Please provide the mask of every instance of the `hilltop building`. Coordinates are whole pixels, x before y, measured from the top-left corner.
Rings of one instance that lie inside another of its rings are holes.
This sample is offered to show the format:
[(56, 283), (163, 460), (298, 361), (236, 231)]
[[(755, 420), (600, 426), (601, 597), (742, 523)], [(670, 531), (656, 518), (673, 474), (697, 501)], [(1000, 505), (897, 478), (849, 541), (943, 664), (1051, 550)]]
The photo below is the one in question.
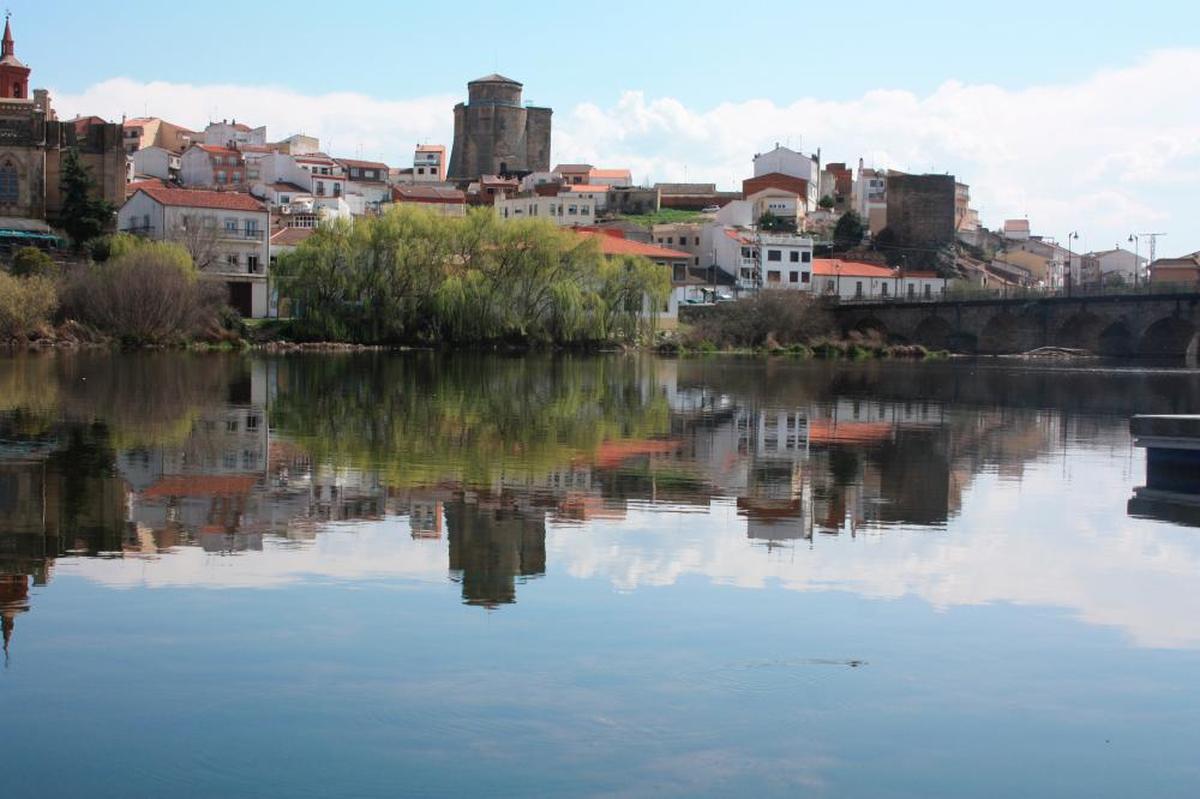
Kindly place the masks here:
[(484, 175), (522, 175), (549, 169), (552, 109), (548, 108), (522, 105), (522, 83), (497, 74), (492, 74), (468, 83), (468, 102), (456, 105), (454, 109), (454, 136), (447, 179), (461, 183), (479, 180)]

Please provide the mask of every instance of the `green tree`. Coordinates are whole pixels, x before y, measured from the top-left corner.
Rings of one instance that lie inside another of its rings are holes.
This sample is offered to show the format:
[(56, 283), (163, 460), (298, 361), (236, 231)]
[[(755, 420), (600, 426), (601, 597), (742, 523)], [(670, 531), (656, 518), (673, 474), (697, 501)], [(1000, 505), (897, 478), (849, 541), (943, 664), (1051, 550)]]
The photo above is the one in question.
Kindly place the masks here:
[(796, 229), (795, 221), (783, 218), (768, 210), (761, 215), (758, 221), (758, 226), (760, 230), (771, 232), (794, 232)]
[(865, 229), (861, 218), (855, 211), (851, 210), (843, 214), (839, 219), (833, 231), (833, 242), (835, 251), (845, 251), (857, 246), (861, 243), (865, 234)]
[(15, 276), (23, 277), (36, 275), (49, 277), (53, 275), (56, 270), (56, 265), (52, 258), (39, 248), (30, 246), (18, 249), (14, 255), (10, 271)]
[(818, 202), (818, 206), (822, 209), (828, 210), (833, 208), (835, 205), (835, 199), (829, 195), (823, 195)]
[(61, 215), (61, 225), (71, 239), (73, 247), (77, 252), (81, 251), (86, 243), (102, 234), (111, 223), (114, 212), (113, 206), (97, 195), (95, 182), (87, 166), (82, 162), (76, 149), (72, 147), (66, 151), (62, 166), (61, 188), (63, 199)]

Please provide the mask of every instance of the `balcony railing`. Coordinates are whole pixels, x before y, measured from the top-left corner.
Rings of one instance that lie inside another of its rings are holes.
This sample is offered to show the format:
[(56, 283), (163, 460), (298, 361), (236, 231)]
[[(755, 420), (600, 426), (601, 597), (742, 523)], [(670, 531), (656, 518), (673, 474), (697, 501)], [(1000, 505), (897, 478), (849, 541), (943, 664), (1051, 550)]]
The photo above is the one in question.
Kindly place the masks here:
[(245, 241), (263, 241), (266, 231), (258, 229), (241, 229), (221, 228), (219, 231), (219, 237), (226, 240)]

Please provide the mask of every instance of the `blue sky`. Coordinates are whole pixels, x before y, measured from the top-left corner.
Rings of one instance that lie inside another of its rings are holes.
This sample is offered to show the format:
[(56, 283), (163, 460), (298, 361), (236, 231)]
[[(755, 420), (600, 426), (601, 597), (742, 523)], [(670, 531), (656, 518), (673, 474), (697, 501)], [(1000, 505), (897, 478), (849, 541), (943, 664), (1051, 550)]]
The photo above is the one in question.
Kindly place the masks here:
[(104, 7), (70, 0), (21, 0), (11, 5), (18, 55), (34, 68), (33, 84), (51, 88), (60, 114), (157, 115), (199, 128), (210, 118), (232, 117), (268, 126), (272, 138), (304, 129), (335, 153), (404, 163), (414, 141), (450, 141), (452, 104), (464, 96), (466, 80), (497, 70), (526, 83), (525, 100), (555, 108), (554, 159), (631, 167), (639, 180), (707, 180), (732, 189), (747, 174), (753, 154), (779, 140), (842, 161), (915, 171), (951, 172), (969, 184), (986, 225), (1028, 214), (1035, 231), (1058, 238), (1077, 228), (1090, 249), (1108, 248), (1136, 230), (1168, 230), (1170, 251), (1200, 250), (1200, 233), (1191, 233), (1200, 205), (1191, 188), (1200, 174), (1200, 62), (1200, 3), (1150, 3), (1117, 9), (1094, 3), (783, 3), (738, 13), (730, 3), (520, 3), (501, 15), (494, 3), (401, 4), (380, 2), (205, 5), (129, 2)]

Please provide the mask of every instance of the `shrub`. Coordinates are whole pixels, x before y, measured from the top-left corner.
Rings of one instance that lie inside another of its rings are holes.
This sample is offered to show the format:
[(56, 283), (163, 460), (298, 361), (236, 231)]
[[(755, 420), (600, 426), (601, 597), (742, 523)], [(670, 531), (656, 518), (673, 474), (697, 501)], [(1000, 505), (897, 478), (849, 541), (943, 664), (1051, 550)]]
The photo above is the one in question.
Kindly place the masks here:
[(7, 340), (29, 336), (39, 327), (46, 325), (57, 304), (56, 292), (53, 284), (49, 279), (38, 276), (19, 278), (0, 272), (0, 338)]
[(18, 249), (14, 255), (10, 270), (13, 275), (20, 277), (36, 275), (50, 277), (56, 272), (56, 265), (52, 258), (43, 251), (36, 247), (29, 246)]
[(64, 297), (64, 306), (68, 313), (127, 344), (160, 344), (177, 343), (207, 329), (218, 327), (217, 316), (224, 304), (224, 295), (221, 287), (199, 281), (189, 255), (178, 246), (165, 243), (142, 243), (120, 256), (80, 272), (69, 284)]
[(762, 290), (752, 297), (733, 302), (719, 304), (694, 324), (690, 334), (690, 342), (711, 342), (722, 348), (757, 348), (766, 346), (770, 342), (772, 348), (806, 343), (831, 331), (831, 324), (827, 314), (810, 295), (795, 291), (779, 289)]

